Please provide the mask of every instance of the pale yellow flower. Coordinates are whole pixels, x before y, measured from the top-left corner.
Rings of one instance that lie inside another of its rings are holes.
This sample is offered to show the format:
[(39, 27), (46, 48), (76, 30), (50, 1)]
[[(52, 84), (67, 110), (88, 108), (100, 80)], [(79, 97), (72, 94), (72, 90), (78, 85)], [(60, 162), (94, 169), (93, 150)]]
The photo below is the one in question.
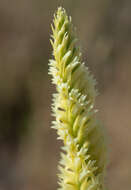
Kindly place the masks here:
[(105, 171), (107, 160), (107, 154), (103, 132), (103, 130), (100, 124), (97, 120), (95, 114), (94, 104), (95, 98), (97, 93), (95, 87), (95, 81), (90, 73), (88, 69), (82, 61), (80, 51), (77, 44), (74, 30), (72, 24), (71, 18), (67, 16), (66, 11), (60, 7), (54, 17), (54, 22), (52, 28), (53, 33), (51, 42), (53, 49), (53, 53), (54, 59), (50, 60), (49, 69), (49, 73), (53, 76), (52, 82), (56, 85), (57, 93), (53, 97), (53, 114), (56, 118), (56, 121), (53, 122), (53, 128), (57, 129), (58, 136), (59, 139), (63, 140), (64, 146), (62, 147), (63, 151), (61, 155), (61, 159), (59, 167), (60, 172), (59, 177), (59, 185), (61, 190), (105, 190), (104, 181)]

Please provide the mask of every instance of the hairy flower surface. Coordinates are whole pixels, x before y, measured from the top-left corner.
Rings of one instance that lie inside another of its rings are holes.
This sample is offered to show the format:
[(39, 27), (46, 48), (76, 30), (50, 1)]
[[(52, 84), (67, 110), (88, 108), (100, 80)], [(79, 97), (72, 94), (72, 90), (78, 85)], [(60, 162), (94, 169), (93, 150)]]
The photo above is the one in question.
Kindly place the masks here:
[(82, 61), (80, 51), (77, 44), (74, 30), (72, 24), (71, 18), (67, 16), (66, 11), (60, 7), (54, 17), (54, 22), (52, 28), (53, 33), (51, 42), (53, 49), (53, 53), (54, 59), (50, 60), (49, 67), (49, 72), (52, 76), (52, 82), (56, 85), (57, 93), (53, 95), (53, 114), (56, 119), (53, 123), (53, 128), (57, 129), (58, 138), (62, 140), (64, 144), (62, 148), (61, 158), (59, 166), (59, 180), (60, 190), (104, 190), (104, 179), (106, 164), (106, 149), (104, 137), (103, 132), (101, 125), (97, 120), (95, 116), (94, 102), (97, 93), (95, 89), (95, 81), (90, 73), (88, 69)]

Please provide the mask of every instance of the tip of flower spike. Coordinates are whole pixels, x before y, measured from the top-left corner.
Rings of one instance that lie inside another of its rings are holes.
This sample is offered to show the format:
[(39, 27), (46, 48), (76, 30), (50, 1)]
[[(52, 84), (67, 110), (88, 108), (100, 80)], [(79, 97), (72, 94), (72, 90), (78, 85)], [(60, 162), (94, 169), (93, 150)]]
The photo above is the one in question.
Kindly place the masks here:
[[(66, 10), (61, 6), (59, 6), (56, 12), (58, 16), (62, 15), (62, 14), (67, 16)], [(69, 16), (69, 20), (71, 23), (72, 19), (71, 16)]]
[(61, 12), (65, 13), (66, 12), (64, 8), (61, 6), (59, 6), (57, 10), (57, 13), (61, 13)]
[(57, 18), (61, 16), (66, 14), (66, 12), (64, 8), (60, 6), (60, 8), (59, 6), (55, 14), (54, 15), (55, 18)]

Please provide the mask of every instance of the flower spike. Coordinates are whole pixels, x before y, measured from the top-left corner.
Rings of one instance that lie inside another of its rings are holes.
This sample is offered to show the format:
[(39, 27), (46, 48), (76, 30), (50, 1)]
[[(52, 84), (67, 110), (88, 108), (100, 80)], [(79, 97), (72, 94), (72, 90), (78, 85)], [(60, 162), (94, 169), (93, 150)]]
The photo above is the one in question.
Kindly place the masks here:
[(71, 19), (71, 17), (68, 17), (66, 11), (60, 7), (54, 17), (54, 21), (52, 27), (51, 25), (53, 34), (52, 37), (51, 42), (53, 49), (53, 53), (54, 59), (50, 60), (49, 67), (49, 74), (51, 74), (53, 78), (52, 81), (56, 86), (57, 92), (53, 97), (53, 104), (52, 106), (53, 114), (57, 120), (53, 124), (53, 126), (57, 131), (59, 137), (58, 138), (62, 140), (64, 144), (62, 148), (61, 159), (59, 164), (59, 168), (60, 174), (58, 175), (59, 179), (60, 190), (105, 190), (104, 182), (105, 170), (107, 161), (107, 154), (105, 142), (103, 132), (101, 125), (97, 120), (95, 114), (94, 104), (97, 93), (95, 87), (95, 81), (93, 77), (90, 73), (88, 69), (82, 61), (81, 54), (77, 42)]

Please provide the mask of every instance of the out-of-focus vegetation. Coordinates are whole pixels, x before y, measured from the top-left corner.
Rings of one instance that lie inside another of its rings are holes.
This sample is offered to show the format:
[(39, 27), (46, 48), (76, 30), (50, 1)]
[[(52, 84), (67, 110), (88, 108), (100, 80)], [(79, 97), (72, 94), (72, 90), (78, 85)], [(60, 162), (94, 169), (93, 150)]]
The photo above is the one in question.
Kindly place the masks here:
[(49, 190), (57, 188), (56, 166), (59, 159), (59, 148), (60, 144), (56, 140), (56, 133), (50, 129), (51, 121), (51, 95), (54, 90), (48, 76), (48, 59), (51, 58), (51, 48), (49, 40), (51, 31), (50, 26), (54, 12), (60, 4), (67, 9), (68, 14), (72, 16), (73, 22), (77, 29), (77, 34), (79, 38), (83, 53), (83, 59), (88, 61), (89, 68), (96, 77), (100, 94), (97, 99), (97, 107), (100, 111), (99, 114), (105, 126), (109, 137), (110, 155), (110, 163), (108, 169), (107, 182), (109, 189), (116, 190), (131, 189), (131, 168), (130, 164), (131, 156), (130, 146), (131, 142), (131, 100), (130, 102), (131, 92), (130, 84), (131, 78), (131, 55), (130, 51), (131, 47), (131, 0), (117, 0), (113, 1), (109, 0), (89, 0), (85, 1), (75, 0), (61, 0), (57, 1), (49, 0), (24, 0), (20, 1), (14, 0), (1, 0), (0, 3), (0, 190), (40, 190), (44, 189)]

